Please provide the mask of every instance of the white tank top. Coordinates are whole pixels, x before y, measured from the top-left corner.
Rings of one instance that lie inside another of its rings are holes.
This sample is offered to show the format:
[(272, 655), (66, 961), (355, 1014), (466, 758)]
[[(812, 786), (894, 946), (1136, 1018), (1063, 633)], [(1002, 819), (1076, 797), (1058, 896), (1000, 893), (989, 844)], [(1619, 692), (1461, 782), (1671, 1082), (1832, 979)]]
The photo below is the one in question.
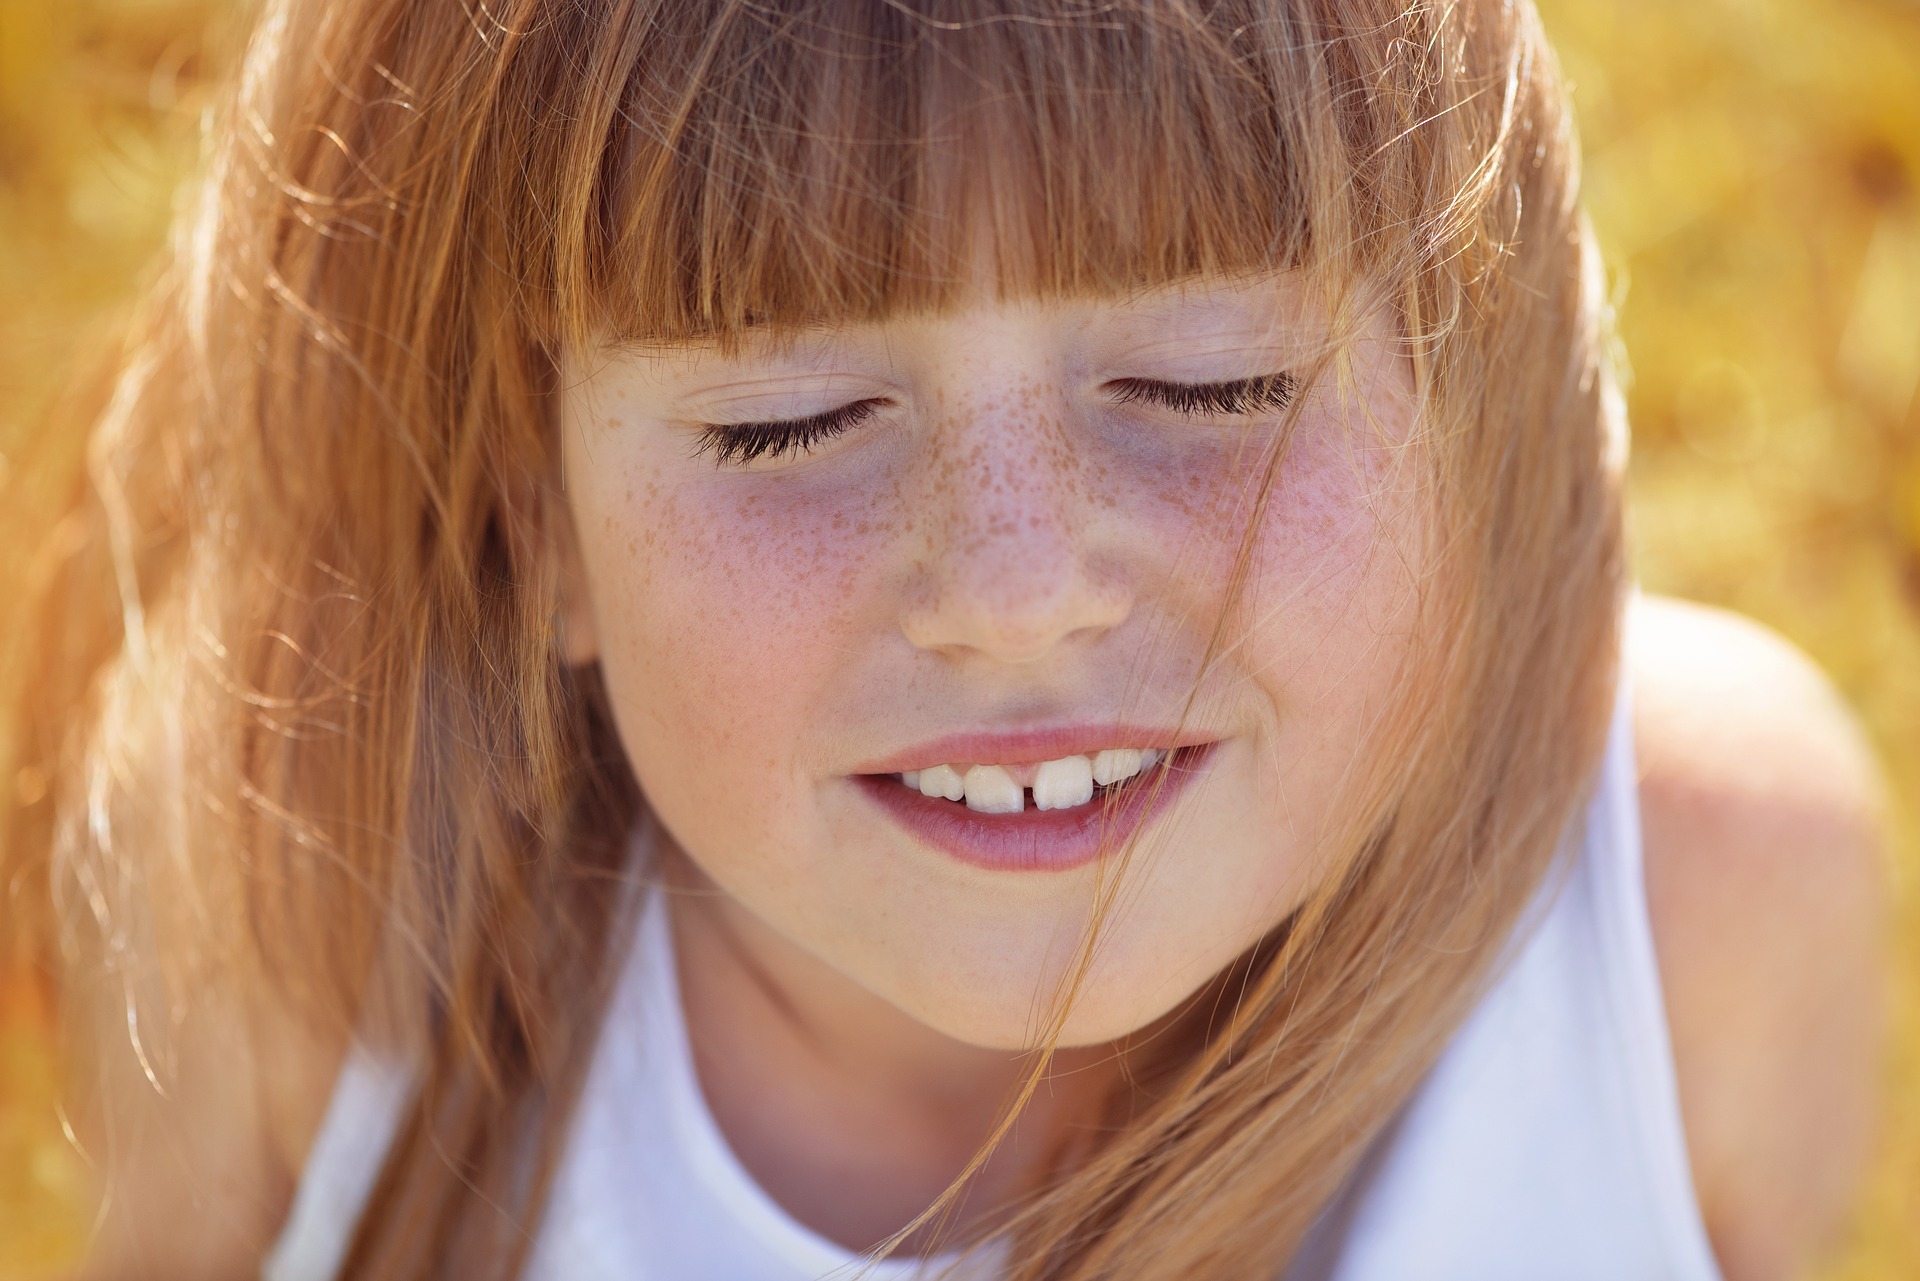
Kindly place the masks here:
[[(1636, 779), (1627, 699), (1620, 698), (1577, 858), (1549, 887), (1510, 947), (1508, 962), (1420, 1087), (1310, 1235), (1286, 1281), (1720, 1281), (1693, 1190), (1643, 886)], [(986, 1279), (999, 1270), (995, 1253), (871, 1264), (795, 1221), (758, 1186), (729, 1149), (703, 1099), (689, 1052), (663, 899), (648, 902), (613, 999), (525, 1275), (528, 1281), (805, 1281), (828, 1277)], [(330, 1281), (410, 1093), (407, 1074), (356, 1049), (345, 1062), (280, 1239), (263, 1269), (264, 1281)]]

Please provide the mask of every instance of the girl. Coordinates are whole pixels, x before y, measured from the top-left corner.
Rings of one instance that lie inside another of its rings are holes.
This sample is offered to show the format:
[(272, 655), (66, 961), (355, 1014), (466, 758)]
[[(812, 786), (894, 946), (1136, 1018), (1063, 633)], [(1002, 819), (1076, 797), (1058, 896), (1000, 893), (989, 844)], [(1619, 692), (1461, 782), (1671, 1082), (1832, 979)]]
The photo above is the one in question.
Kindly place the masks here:
[(76, 1127), (108, 1190), (89, 1275), (333, 1277), (1728, 1278), (1790, 1276), (1837, 1223), (1868, 1132), (1876, 1019), (1873, 777), (1844, 719), (1799, 658), (1738, 621), (1625, 598), (1619, 499), (1622, 436), (1561, 93), (1533, 14), (1521, 4), (1356, 0), (505, 0), (277, 0), (266, 7), (171, 271), (91, 436), (87, 481), (48, 556), (19, 713), (23, 760), (56, 784), (8, 820), (15, 954), (57, 971), (77, 1044)]

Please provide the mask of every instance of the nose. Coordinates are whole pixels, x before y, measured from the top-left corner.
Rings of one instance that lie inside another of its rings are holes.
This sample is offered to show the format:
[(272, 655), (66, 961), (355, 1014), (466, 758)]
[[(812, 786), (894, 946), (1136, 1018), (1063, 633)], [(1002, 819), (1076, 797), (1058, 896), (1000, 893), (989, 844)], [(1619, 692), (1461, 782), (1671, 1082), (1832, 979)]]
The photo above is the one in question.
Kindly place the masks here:
[(1104, 634), (1129, 616), (1135, 599), (1121, 551), (1102, 529), (1108, 518), (1082, 462), (1076, 457), (1066, 420), (1056, 413), (1001, 417), (987, 414), (949, 420), (938, 433), (923, 492), (924, 556), (900, 624), (908, 640), (917, 647), (954, 658), (979, 657), (1010, 664), (1032, 663)]

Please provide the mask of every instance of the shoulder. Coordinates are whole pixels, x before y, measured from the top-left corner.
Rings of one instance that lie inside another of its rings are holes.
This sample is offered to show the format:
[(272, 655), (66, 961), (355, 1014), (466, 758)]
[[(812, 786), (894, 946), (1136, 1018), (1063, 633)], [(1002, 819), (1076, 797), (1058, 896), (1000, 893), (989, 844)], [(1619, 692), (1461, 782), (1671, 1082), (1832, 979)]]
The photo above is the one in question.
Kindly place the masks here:
[(1872, 1135), (1882, 1017), (1883, 806), (1877, 769), (1857, 727), (1819, 670), (1791, 645), (1753, 622), (1719, 610), (1651, 598), (1636, 603), (1628, 630), (1650, 916), (1672, 1031), (1681, 1105), (1701, 1207), (1728, 1281), (1789, 1277), (1842, 1226)]

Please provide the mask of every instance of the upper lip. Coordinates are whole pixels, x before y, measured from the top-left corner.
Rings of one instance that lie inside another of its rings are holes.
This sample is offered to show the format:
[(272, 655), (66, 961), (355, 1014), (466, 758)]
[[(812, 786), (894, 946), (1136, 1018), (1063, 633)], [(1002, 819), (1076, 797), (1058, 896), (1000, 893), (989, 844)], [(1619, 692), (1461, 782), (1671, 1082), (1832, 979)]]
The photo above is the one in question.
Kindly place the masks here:
[(1012, 731), (972, 731), (956, 733), (930, 740), (860, 765), (851, 773), (872, 775), (902, 773), (945, 764), (983, 764), (1014, 765), (1033, 764), (1115, 748), (1166, 749), (1208, 745), (1223, 736), (1200, 728), (1178, 729), (1131, 724), (1072, 724)]

